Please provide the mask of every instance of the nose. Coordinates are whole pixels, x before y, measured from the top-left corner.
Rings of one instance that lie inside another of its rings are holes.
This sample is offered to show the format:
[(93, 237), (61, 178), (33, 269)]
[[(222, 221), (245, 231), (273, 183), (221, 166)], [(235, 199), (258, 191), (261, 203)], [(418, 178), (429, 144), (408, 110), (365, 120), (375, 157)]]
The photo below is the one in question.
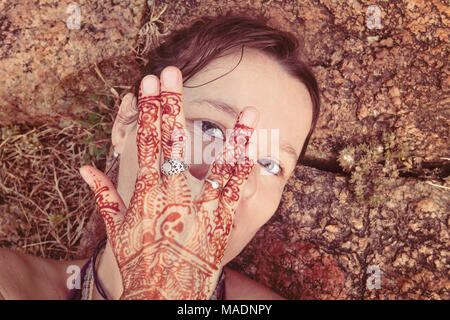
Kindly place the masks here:
[(252, 170), (249, 175), (248, 180), (243, 184), (242, 188), (242, 199), (243, 201), (248, 200), (255, 196), (257, 190), (258, 184), (258, 173), (259, 169), (257, 165), (255, 163)]

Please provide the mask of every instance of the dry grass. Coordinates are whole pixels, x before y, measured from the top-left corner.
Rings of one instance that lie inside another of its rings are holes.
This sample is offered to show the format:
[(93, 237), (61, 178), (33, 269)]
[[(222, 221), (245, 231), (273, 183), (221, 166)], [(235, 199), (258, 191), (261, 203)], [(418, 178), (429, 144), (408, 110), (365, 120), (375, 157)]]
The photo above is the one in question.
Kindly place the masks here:
[(0, 247), (18, 248), (20, 251), (44, 257), (71, 259), (76, 252), (82, 232), (88, 218), (95, 207), (95, 203), (90, 190), (81, 178), (78, 169), (81, 165), (88, 164), (99, 167), (104, 165), (104, 156), (99, 156), (102, 144), (107, 149), (107, 142), (103, 139), (86, 143), (98, 134), (97, 128), (84, 125), (79, 122), (67, 120), (59, 121), (64, 127), (54, 123), (49, 123), (31, 129), (25, 125), (11, 125), (2, 129), (0, 148)]
[[(105, 92), (89, 97), (94, 106), (84, 119), (73, 120), (65, 119), (32, 127), (25, 125), (12, 125), (1, 127), (0, 146), (0, 247), (6, 247), (46, 258), (69, 260), (77, 257), (83, 232), (90, 217), (96, 208), (93, 194), (81, 177), (78, 170), (83, 165), (88, 164), (105, 171), (111, 150), (110, 137), (111, 129), (116, 110), (124, 93), (119, 94), (114, 88), (130, 89), (125, 86), (112, 86), (106, 75), (102, 75), (95, 63), (95, 70), (105, 87)], [(135, 50), (136, 57), (142, 60), (149, 49), (159, 44), (163, 22), (159, 19), (168, 7), (156, 8), (156, 1), (149, 1), (145, 22), (140, 31)]]
[(145, 22), (139, 31), (138, 36), (137, 42), (134, 51), (137, 58), (142, 59), (145, 65), (148, 61), (144, 58), (150, 49), (159, 45), (160, 43), (160, 38), (168, 34), (168, 32), (160, 32), (164, 24), (161, 20), (161, 17), (167, 9), (168, 5), (166, 4), (160, 9), (155, 8), (157, 7), (156, 0), (148, 0), (147, 2), (149, 6), (148, 13), (147, 11)]

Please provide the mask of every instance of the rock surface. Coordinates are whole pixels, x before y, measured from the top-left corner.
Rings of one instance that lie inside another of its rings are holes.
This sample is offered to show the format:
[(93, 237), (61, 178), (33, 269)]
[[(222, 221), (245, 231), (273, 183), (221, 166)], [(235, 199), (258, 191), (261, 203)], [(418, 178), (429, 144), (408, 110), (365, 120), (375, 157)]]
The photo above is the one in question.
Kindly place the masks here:
[[(80, 95), (88, 88), (90, 93), (105, 89), (103, 83), (93, 71), (93, 64), (109, 58), (131, 54), (146, 6), (146, 1), (77, 1), (75, 8), (68, 3), (54, 0), (17, 2), (1, 1), (0, 8), (0, 124), (47, 121), (55, 118), (55, 114), (72, 115), (83, 111), (76, 109), (76, 104), (72, 103), (72, 92), (77, 90)], [(86, 77), (78, 77), (79, 70), (89, 70), (96, 77), (96, 81), (89, 83)], [(83, 80), (68, 83), (65, 79), (75, 77)], [(117, 67), (115, 73), (119, 72)]]
[[(376, 208), (361, 206), (347, 188), (347, 178), (312, 168), (298, 166), (286, 187), (280, 206), (272, 220), (261, 229), (245, 250), (233, 261), (232, 266), (290, 299), (450, 299), (448, 274), (449, 242), (448, 224), (450, 217), (450, 202), (448, 190), (437, 188), (426, 183), (407, 178), (399, 178), (397, 187), (393, 189), (383, 206)], [(379, 287), (375, 281), (375, 269), (379, 270)]]

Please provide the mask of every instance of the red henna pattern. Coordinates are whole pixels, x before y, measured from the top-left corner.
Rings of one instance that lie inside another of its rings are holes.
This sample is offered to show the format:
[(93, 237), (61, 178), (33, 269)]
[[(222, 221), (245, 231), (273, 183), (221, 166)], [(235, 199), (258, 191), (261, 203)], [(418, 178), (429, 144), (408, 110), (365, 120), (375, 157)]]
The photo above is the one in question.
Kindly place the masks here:
[(246, 146), (253, 132), (253, 129), (238, 122), (229, 138), (228, 138), (223, 151), (213, 164), (210, 171), (209, 178), (223, 183), (220, 184), (223, 186), (235, 171), (237, 165), (242, 163), (246, 156), (245, 154)]
[(138, 160), (141, 167), (150, 167), (154, 166), (160, 151), (159, 147), (160, 143), (160, 140), (158, 132), (159, 108), (160, 103), (159, 101), (159, 97), (155, 96), (148, 96), (139, 99), (138, 107), (139, 111), (137, 130), (137, 144), (140, 151), (138, 154)]
[(111, 236), (115, 237), (114, 231), (118, 222), (114, 219), (119, 213), (119, 204), (115, 201), (108, 201), (107, 197), (109, 189), (107, 186), (101, 186), (98, 182), (98, 180), (94, 180), (94, 187), (93, 185), (95, 200), (98, 205), (99, 203), (99, 211), (103, 218), (105, 222), (106, 228), (112, 231)]
[(161, 128), (162, 138), (162, 146), (164, 159), (174, 158), (179, 159), (184, 159), (185, 137), (186, 133), (185, 133), (183, 124), (180, 120), (181, 112), (182, 94), (176, 92), (162, 91), (160, 97), (162, 112), (162, 124)]
[(223, 154), (224, 164), (217, 165), (213, 174), (220, 175), (224, 169), (231, 178), (223, 189), (224, 194), (219, 198), (218, 190), (204, 187), (202, 194), (194, 197), (188, 186), (186, 175), (181, 174), (160, 180), (155, 153), (160, 151), (158, 144), (162, 143), (164, 154), (170, 154), (175, 143), (170, 144), (169, 133), (176, 129), (182, 129), (182, 123), (176, 118), (180, 114), (181, 102), (181, 94), (161, 92), (162, 121), (161, 142), (158, 138), (158, 104), (153, 97), (140, 98), (137, 144), (138, 148), (139, 169), (134, 192), (125, 216), (118, 220), (118, 203), (109, 200), (111, 190), (98, 184), (93, 187), (95, 191), (97, 204), (105, 220), (109, 237), (122, 277), (124, 290), (121, 299), (209, 299), (216, 285), (222, 261), (232, 226), (236, 204), (239, 197), (240, 187), (246, 180), (253, 165), (250, 161), (235, 165), (237, 158), (243, 154), (252, 129), (238, 124), (233, 139)]
[[(220, 194), (220, 200), (218, 208), (213, 211), (212, 215), (206, 210), (203, 211), (203, 220), (210, 225), (208, 229), (209, 240), (208, 253), (216, 260), (221, 261), (225, 252), (227, 240), (232, 227), (235, 209), (235, 204), (238, 203), (240, 190), (243, 184), (247, 179), (254, 165), (252, 161), (245, 155), (245, 149), (252, 133), (253, 129), (238, 122), (221, 155), (214, 163), (208, 178), (218, 181), (222, 181), (224, 175), (231, 175), (229, 181), (223, 181), (226, 183), (221, 192), (217, 189), (213, 189), (209, 183), (205, 183), (206, 188), (203, 192), (198, 201), (204, 203), (216, 199)], [(213, 221), (209, 222), (207, 218), (212, 217)]]

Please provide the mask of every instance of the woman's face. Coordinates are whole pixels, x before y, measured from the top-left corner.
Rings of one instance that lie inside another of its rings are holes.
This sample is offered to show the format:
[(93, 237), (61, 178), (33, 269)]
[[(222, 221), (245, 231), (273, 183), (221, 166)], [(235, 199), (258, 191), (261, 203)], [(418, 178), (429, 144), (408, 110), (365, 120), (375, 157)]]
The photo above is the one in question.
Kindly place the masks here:
[[(221, 146), (226, 136), (225, 130), (233, 129), (239, 112), (247, 106), (254, 106), (259, 111), (259, 119), (251, 140), (255, 148), (252, 157), (256, 163), (242, 191), (242, 195), (237, 208), (233, 226), (223, 261), (224, 266), (241, 252), (262, 225), (270, 219), (278, 207), (284, 187), (295, 166), (312, 121), (312, 104), (307, 88), (296, 78), (290, 75), (273, 59), (254, 49), (245, 49), (241, 63), (230, 73), (214, 81), (196, 88), (183, 88), (182, 97), (187, 129), (191, 137), (190, 142), (191, 166), (190, 171), (193, 176), (201, 180), (207, 172), (211, 162), (205, 154), (207, 149), (214, 150), (214, 146)], [(112, 141), (116, 151), (120, 153), (120, 165), (117, 189), (127, 207), (134, 191), (138, 167), (136, 139), (136, 121), (124, 128), (122, 136), (113, 131)], [(203, 84), (226, 73), (236, 66), (241, 55), (241, 49), (236, 52), (216, 59), (183, 85), (192, 86)], [(202, 133), (200, 147), (198, 138), (194, 138), (194, 133)]]

